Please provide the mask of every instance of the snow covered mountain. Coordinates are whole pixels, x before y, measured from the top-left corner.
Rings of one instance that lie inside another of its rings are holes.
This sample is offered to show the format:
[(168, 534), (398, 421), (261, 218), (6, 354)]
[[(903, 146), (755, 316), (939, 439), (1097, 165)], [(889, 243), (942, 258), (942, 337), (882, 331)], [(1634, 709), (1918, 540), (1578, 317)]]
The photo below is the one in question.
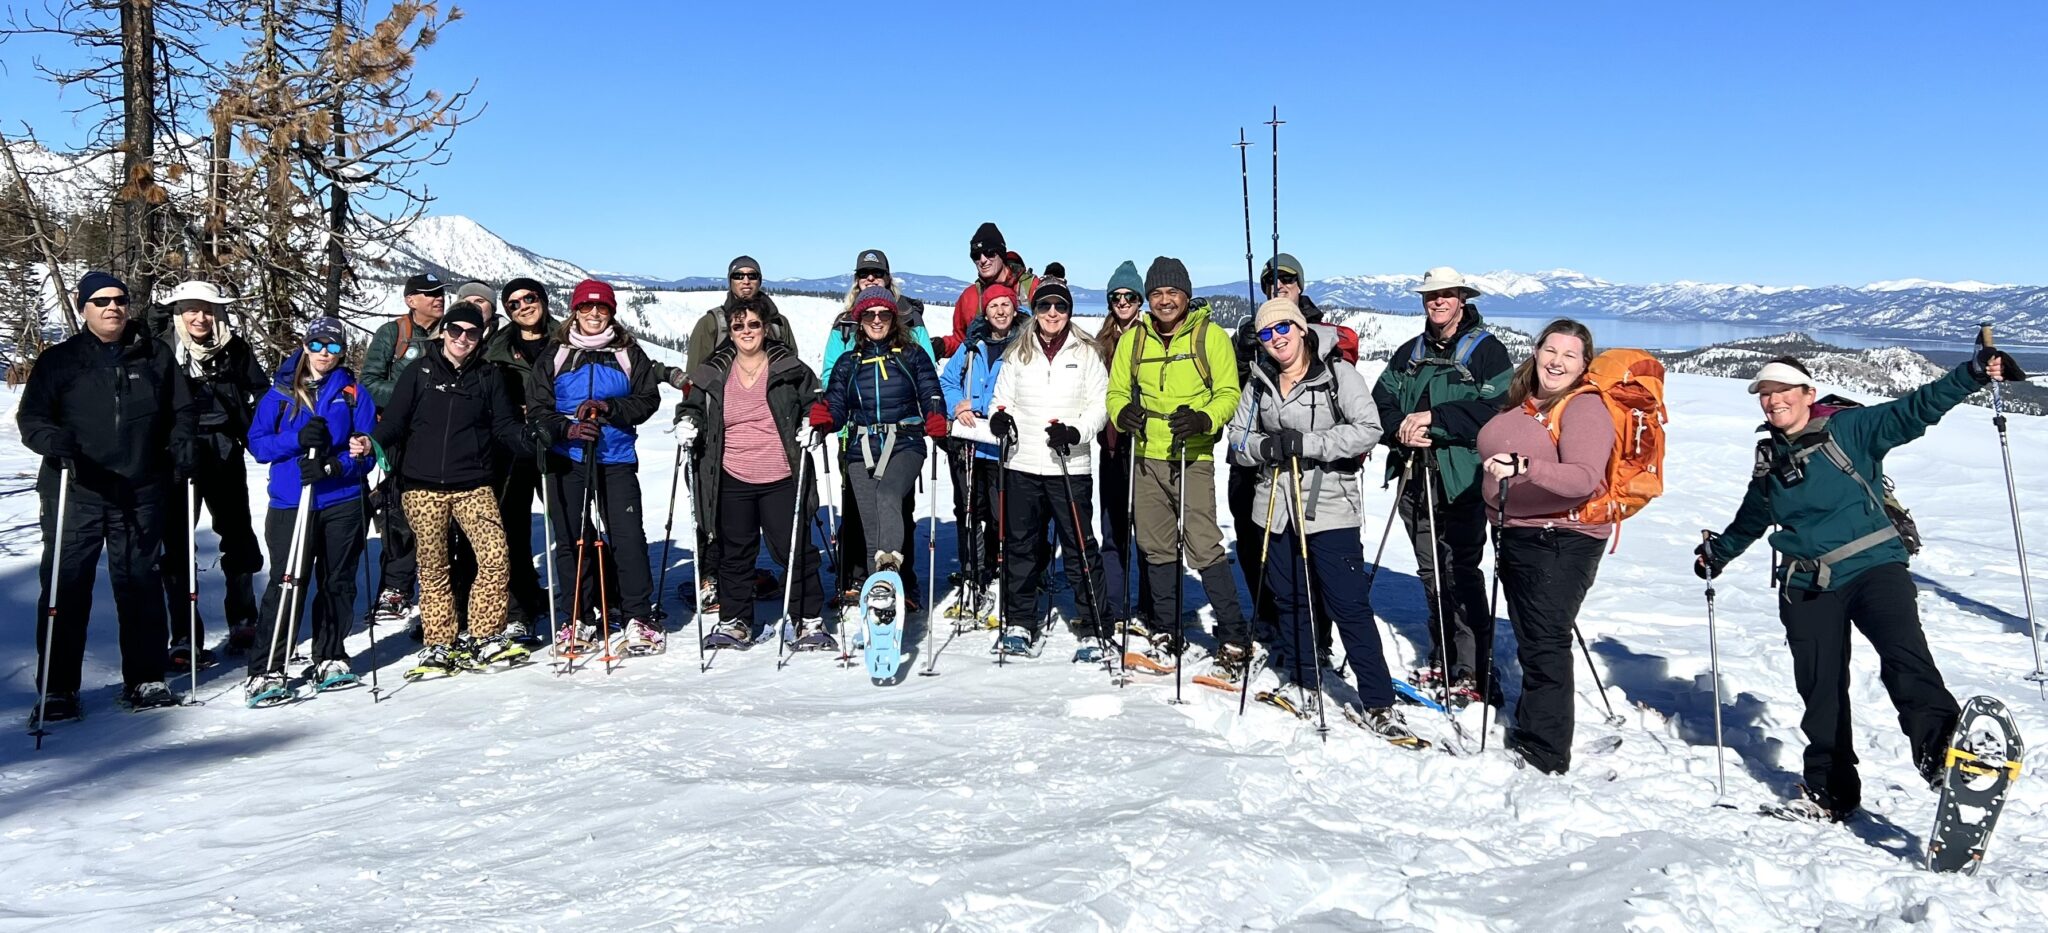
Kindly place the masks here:
[[(1933, 380), (1950, 369), (1909, 348), (1893, 347), (1853, 350), (1829, 345), (1799, 332), (1734, 341), (1692, 350), (1657, 354), (1670, 371), (1748, 379), (1765, 363), (1778, 356), (1796, 356), (1809, 367), (1824, 393), (1836, 391), (1893, 398)], [(2048, 411), (2048, 391), (2030, 383), (2016, 383), (2008, 387), (2003, 407), (2009, 412), (2038, 415)], [(1987, 389), (1972, 396), (1971, 404), (1990, 405), (1990, 393)]]
[(424, 216), (414, 223), (386, 261), (399, 279), (429, 269), (456, 279), (478, 279), (498, 286), (516, 277), (529, 277), (548, 284), (560, 284), (566, 288), (591, 275), (583, 268), (567, 261), (545, 257), (506, 241), (469, 217), (458, 215)]

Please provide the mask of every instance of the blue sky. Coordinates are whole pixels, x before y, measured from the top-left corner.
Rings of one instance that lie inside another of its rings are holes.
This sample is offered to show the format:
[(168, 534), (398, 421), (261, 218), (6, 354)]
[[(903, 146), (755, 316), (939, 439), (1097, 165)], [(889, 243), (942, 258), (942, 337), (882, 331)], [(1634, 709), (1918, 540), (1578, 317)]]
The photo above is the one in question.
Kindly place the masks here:
[[(843, 273), (861, 248), (883, 247), (899, 270), (969, 276), (966, 241), (978, 222), (994, 219), (1033, 265), (1062, 259), (1076, 280), (1099, 285), (1122, 258), (1183, 257), (1201, 285), (1242, 278), (1244, 244), (1235, 137), (1250, 130), (1255, 251), (1270, 249), (1268, 107), (1281, 107), (1281, 248), (1299, 255), (1311, 276), (1414, 271), (1445, 262), (1472, 271), (1568, 267), (1620, 282), (1850, 283), (1905, 277), (2048, 283), (2048, 167), (2043, 92), (2048, 90), (2048, 14), (2035, 3), (1293, 3), (1071, 4), (555, 3), (479, 0), (424, 59), (424, 74), (442, 87), (478, 80), (489, 110), (459, 134), (454, 162), (428, 176), (441, 212), (467, 214), (516, 243), (593, 268), (657, 275), (716, 274), (738, 252), (759, 257), (771, 278)], [(51, 47), (18, 41), (0, 47), (7, 130), (27, 120), (53, 141), (74, 133), (51, 86), (37, 82), (26, 59)]]

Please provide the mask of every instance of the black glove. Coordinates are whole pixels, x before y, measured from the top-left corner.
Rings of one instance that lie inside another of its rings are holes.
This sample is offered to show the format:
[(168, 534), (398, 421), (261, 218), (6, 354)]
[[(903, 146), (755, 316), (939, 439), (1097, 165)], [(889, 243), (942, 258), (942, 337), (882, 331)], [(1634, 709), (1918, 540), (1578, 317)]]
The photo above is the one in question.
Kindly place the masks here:
[(2002, 361), (2002, 376), (2005, 381), (2022, 381), (2028, 378), (2015, 359), (2005, 352), (1994, 347), (1983, 347), (1978, 349), (1970, 365), (1970, 373), (1981, 383), (1989, 382), (1988, 368), (1993, 358)]
[(338, 459), (330, 455), (314, 457), (301, 457), (297, 462), (301, 486), (312, 484), (339, 474), (340, 470)]
[(979, 343), (985, 341), (990, 335), (992, 326), (985, 317), (977, 317), (969, 325), (963, 335), (963, 344)]
[(1134, 400), (1120, 411), (1115, 421), (1116, 428), (1127, 434), (1140, 434), (1144, 431), (1145, 421), (1151, 414)]
[(64, 461), (75, 461), (82, 453), (75, 435), (70, 430), (60, 429), (51, 435), (46, 445), (48, 449), (45, 456)]
[(316, 449), (325, 450), (332, 446), (332, 440), (328, 425), (323, 417), (316, 416), (309, 419), (299, 430), (297, 436), (297, 446), (301, 449)]
[(945, 344), (943, 337), (932, 337), (929, 342), (929, 349), (933, 360), (938, 361), (946, 359)]
[(1015, 419), (1006, 411), (997, 411), (989, 420), (989, 426), (992, 433), (998, 438), (1009, 438), (1014, 439), (1016, 435), (1016, 428)]
[(576, 421), (568, 429), (566, 435), (569, 440), (580, 442), (592, 442), (598, 440), (602, 435), (602, 428), (594, 422), (586, 421)]
[(1064, 456), (1074, 445), (1080, 442), (1080, 432), (1072, 426), (1055, 422), (1047, 425), (1046, 430), (1048, 447)]
[(196, 443), (190, 440), (173, 441), (170, 450), (174, 475), (182, 479), (191, 478), (196, 471), (197, 451)]
[(1175, 440), (1184, 441), (1191, 437), (1211, 432), (1212, 423), (1208, 415), (1184, 405), (1168, 416), (1169, 427)]
[(1283, 429), (1274, 433), (1266, 435), (1262, 438), (1260, 448), (1260, 459), (1268, 462), (1277, 463), (1303, 456), (1304, 435), (1299, 430)]
[(1693, 570), (1696, 576), (1704, 580), (1710, 580), (1718, 576), (1725, 566), (1725, 562), (1716, 559), (1709, 544), (1703, 542), (1695, 548), (1696, 560)]

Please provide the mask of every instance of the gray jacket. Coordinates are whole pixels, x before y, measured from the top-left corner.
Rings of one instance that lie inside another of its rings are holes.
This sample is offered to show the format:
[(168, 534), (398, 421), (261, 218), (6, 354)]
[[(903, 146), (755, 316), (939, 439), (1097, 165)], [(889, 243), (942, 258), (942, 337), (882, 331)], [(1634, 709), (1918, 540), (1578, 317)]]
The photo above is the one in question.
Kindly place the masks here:
[(1311, 362), (1307, 375), (1282, 399), (1276, 364), (1262, 353), (1255, 363), (1225, 437), (1232, 462), (1255, 469), (1257, 477), (1252, 513), (1253, 521), (1265, 527), (1277, 472), (1281, 500), (1270, 507), (1270, 531), (1283, 532), (1292, 527), (1294, 494), (1289, 462), (1270, 463), (1261, 455), (1266, 436), (1288, 428), (1304, 434), (1301, 485), (1309, 535), (1340, 529), (1355, 533), (1362, 519), (1361, 458), (1367, 457), (1383, 433), (1368, 381), (1342, 357), (1323, 358), (1325, 348), (1335, 348), (1335, 330), (1325, 325), (1309, 326)]

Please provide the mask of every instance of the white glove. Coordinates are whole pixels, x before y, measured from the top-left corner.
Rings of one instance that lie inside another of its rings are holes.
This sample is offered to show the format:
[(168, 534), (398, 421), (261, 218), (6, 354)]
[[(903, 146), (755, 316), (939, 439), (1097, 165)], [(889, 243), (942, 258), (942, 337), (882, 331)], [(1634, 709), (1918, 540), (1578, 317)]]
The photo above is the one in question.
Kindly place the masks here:
[(699, 434), (699, 428), (695, 418), (685, 418), (678, 423), (677, 430), (678, 443), (685, 447), (693, 446)]

